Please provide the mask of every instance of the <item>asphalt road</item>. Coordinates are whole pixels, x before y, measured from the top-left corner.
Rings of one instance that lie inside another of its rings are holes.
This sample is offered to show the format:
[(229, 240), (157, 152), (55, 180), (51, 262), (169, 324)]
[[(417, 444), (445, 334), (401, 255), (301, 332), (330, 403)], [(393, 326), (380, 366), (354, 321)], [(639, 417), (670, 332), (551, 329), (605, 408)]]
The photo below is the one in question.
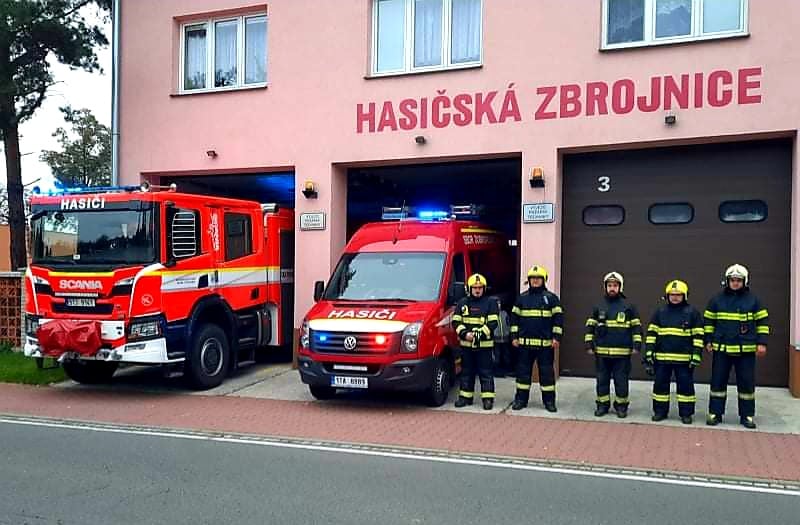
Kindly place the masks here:
[(250, 444), (30, 426), (0, 423), (0, 524), (30, 525), (203, 524), (437, 524), (611, 524), (779, 524), (796, 523), (800, 512), (800, 497), (741, 492), (725, 489), (679, 486), (618, 479), (601, 479), (576, 475), (503, 469), (495, 467), (355, 455), (339, 452), (279, 448)]

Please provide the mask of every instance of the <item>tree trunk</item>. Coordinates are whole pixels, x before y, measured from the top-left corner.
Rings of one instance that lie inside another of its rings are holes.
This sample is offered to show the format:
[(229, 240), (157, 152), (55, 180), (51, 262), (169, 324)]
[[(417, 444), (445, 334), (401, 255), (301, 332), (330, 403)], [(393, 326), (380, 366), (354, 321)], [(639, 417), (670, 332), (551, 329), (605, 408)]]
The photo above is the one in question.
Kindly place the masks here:
[(16, 270), (27, 266), (26, 236), (27, 232), (24, 208), (24, 190), (21, 178), (21, 161), (19, 145), (18, 124), (12, 123), (8, 126), (3, 128), (3, 134), (6, 164), (10, 239), (10, 249), (11, 269)]

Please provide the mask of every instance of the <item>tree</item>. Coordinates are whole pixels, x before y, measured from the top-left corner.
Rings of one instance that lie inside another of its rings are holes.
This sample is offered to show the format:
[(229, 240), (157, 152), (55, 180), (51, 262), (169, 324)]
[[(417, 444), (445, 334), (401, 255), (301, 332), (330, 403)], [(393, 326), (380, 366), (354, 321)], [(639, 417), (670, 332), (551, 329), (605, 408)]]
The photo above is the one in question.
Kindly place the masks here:
[(11, 268), (25, 267), (27, 261), (25, 235), (26, 231), (19, 140), (19, 124), (32, 117), (43, 102), (54, 81), (48, 57), (53, 57), (61, 63), (88, 71), (100, 70), (95, 47), (108, 45), (108, 41), (100, 26), (88, 22), (84, 15), (86, 6), (95, 5), (105, 12), (111, 9), (111, 0), (0, 0), (0, 133), (4, 143), (8, 190), (9, 223), (11, 234)]
[(49, 165), (56, 179), (66, 187), (79, 187), (109, 185), (111, 178), (111, 135), (110, 128), (100, 123), (89, 109), (74, 110), (68, 106), (60, 108), (66, 122), (71, 125), (71, 134), (61, 126), (52, 135), (58, 139), (62, 151), (43, 151), (40, 159)]

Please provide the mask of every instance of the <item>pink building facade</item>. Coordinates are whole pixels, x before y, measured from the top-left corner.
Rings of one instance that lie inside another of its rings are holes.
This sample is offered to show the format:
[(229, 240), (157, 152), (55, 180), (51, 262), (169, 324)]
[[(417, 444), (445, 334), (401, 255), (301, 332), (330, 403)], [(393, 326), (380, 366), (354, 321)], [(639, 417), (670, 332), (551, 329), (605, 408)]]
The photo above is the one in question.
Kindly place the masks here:
[[(670, 185), (648, 185), (649, 170), (662, 181), (684, 172), (680, 159), (692, 157), (696, 171), (682, 195), (652, 195), (650, 225), (660, 225), (652, 210), (657, 203), (686, 202), (724, 188), (726, 202), (767, 201), (770, 217), (743, 213), (743, 231), (738, 237), (720, 204), (718, 223), (694, 227), (690, 221), (666, 218), (677, 250), (685, 238), (711, 247), (717, 238), (741, 239), (741, 259), (753, 267), (755, 290), (774, 297), (775, 343), (762, 383), (786, 385), (800, 330), (800, 285), (796, 279), (800, 222), (796, 131), (800, 125), (800, 41), (795, 35), (800, 19), (800, 3), (793, 0), (638, 0), (279, 0), (257, 4), (239, 0), (123, 0), (121, 8), (120, 182), (184, 180), (212, 192), (226, 192), (226, 176), (248, 191), (247, 175), (267, 180), (272, 173), (287, 177), (298, 222), (295, 243), (295, 327), (311, 305), (314, 281), (327, 279), (354, 225), (354, 177), (403, 180), (403, 174), (447, 177), (447, 165), (484, 167), (482, 183), (474, 185), (476, 201), (486, 189), (510, 184), (505, 207), (515, 210), (516, 224), (506, 229), (517, 245), (520, 275), (535, 262), (551, 269), (550, 288), (570, 297), (576, 311), (599, 298), (598, 275), (622, 265), (641, 304), (653, 305), (664, 288), (637, 286), (635, 276), (646, 274), (633, 262), (662, 229), (649, 232), (633, 227), (620, 237), (609, 238), (615, 254), (599, 254), (595, 269), (577, 244), (583, 227), (603, 243), (608, 211), (612, 216), (617, 179), (635, 185), (617, 197), (631, 225), (641, 196)], [(714, 248), (675, 255), (691, 264), (664, 263), (667, 268), (646, 275), (653, 283), (684, 276), (699, 292), (694, 302), (702, 308), (725, 266), (737, 261), (718, 258)], [(741, 155), (731, 169), (747, 164), (775, 166), (736, 174), (736, 190), (727, 189), (725, 160)], [(300, 230), (300, 214), (324, 213), (324, 230)], [(395, 190), (425, 200), (426, 185), (416, 177), (413, 185)], [(747, 192), (769, 187), (786, 202)], [(581, 372), (581, 363), (562, 358), (562, 369)], [(390, 202), (389, 190), (377, 184), (374, 198)], [(706, 154), (714, 180), (701, 181)], [(302, 194), (306, 180), (314, 184), (316, 199)], [(491, 161), (505, 162), (502, 177), (493, 173)], [(575, 311), (574, 331), (579, 330), (586, 312)], [(590, 216), (596, 199), (601, 219)], [(773, 185), (773, 168), (784, 185)], [(696, 203), (692, 215), (703, 219)]]

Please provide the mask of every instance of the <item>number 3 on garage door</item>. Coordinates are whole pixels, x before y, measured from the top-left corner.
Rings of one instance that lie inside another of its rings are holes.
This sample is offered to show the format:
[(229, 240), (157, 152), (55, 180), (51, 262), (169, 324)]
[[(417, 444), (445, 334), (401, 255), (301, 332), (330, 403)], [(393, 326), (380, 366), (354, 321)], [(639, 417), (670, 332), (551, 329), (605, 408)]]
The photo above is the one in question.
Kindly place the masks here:
[(610, 191), (611, 187), (610, 182), (611, 184), (611, 178), (608, 176), (601, 176), (597, 178), (598, 185), (597, 191), (602, 192), (606, 192)]

